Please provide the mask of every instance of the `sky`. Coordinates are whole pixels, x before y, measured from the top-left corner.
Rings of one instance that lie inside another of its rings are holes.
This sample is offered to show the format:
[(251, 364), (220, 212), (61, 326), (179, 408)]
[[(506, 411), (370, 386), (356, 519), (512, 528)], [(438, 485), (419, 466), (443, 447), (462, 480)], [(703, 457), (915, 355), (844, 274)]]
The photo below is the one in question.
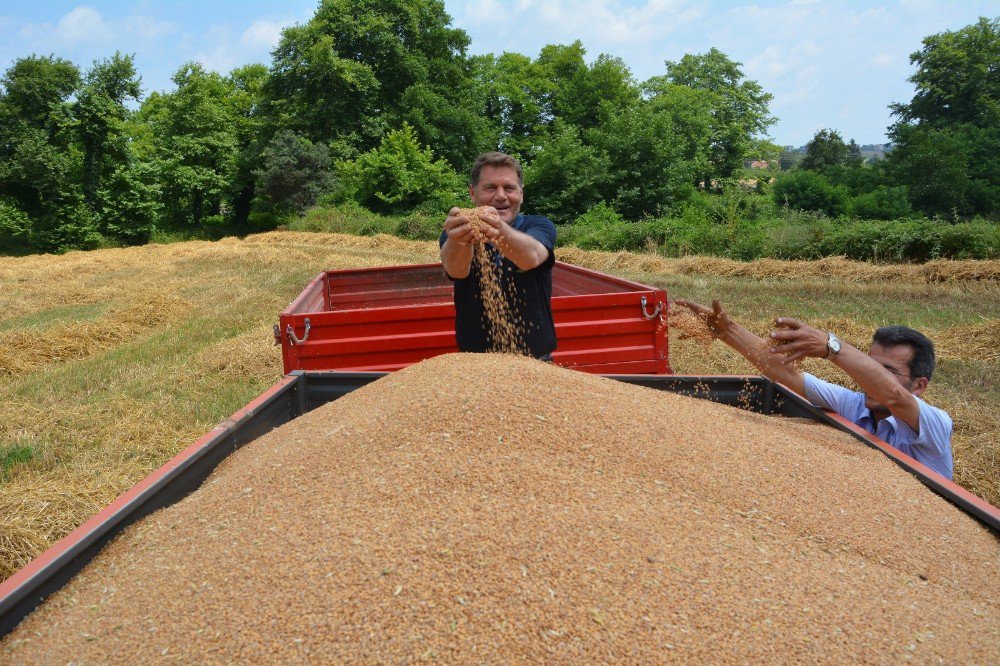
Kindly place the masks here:
[[(638, 81), (666, 73), (665, 62), (717, 48), (742, 65), (744, 74), (774, 96), (769, 108), (778, 121), (768, 133), (780, 145), (804, 146), (818, 130), (828, 128), (861, 144), (884, 143), (892, 119), (888, 105), (912, 99), (910, 54), (920, 49), (923, 37), (975, 23), (980, 16), (1000, 17), (999, 0), (757, 0), (444, 0), (454, 25), (470, 35), (470, 54), (517, 52), (536, 58), (543, 45), (582, 41), (590, 62), (603, 53), (622, 58)], [(279, 43), (282, 27), (309, 21), (318, 0), (96, 0), (88, 2), (61, 0), (0, 0), (0, 64), (5, 72), (17, 58), (33, 54), (54, 55), (71, 60), (83, 69), (117, 51), (133, 55), (146, 92), (172, 90), (171, 76), (183, 63), (193, 60), (222, 73), (251, 62), (270, 64), (270, 50)]]

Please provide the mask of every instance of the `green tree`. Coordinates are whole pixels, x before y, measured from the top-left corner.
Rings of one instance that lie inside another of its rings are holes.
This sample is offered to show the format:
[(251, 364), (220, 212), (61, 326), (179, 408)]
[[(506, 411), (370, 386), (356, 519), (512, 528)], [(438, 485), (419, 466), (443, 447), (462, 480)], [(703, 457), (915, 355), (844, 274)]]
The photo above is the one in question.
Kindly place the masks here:
[[(424, 102), (429, 91), (456, 106), (466, 102), (462, 97), (470, 72), (465, 52), (470, 40), (464, 31), (452, 27), (442, 0), (322, 0), (314, 16), (307, 24), (286, 29), (274, 53), (267, 91), (275, 126), (294, 130), (317, 142), (334, 143), (334, 153), (343, 156), (373, 147), (389, 127), (399, 126), (413, 101)], [(406, 96), (409, 87), (425, 85), (424, 91)], [(420, 118), (421, 129), (431, 135), (426, 125), (436, 118)], [(453, 114), (438, 131), (443, 133), (456, 118)]]
[(849, 154), (849, 148), (837, 131), (826, 129), (820, 129), (809, 142), (806, 147), (805, 155), (799, 166), (803, 169), (822, 172), (829, 167), (845, 164)]
[(32, 56), (16, 60), (0, 80), (0, 201), (4, 201), (4, 223), (0, 233), (1, 244), (26, 243), (30, 249), (48, 251), (88, 246), (99, 242), (93, 217), (85, 205), (80, 185), (81, 157), (75, 139), (71, 97), (78, 91), (81, 81), (79, 69), (70, 62), (59, 58)]
[(116, 52), (112, 58), (95, 62), (87, 74), (73, 110), (78, 122), (78, 133), (83, 153), (83, 175), (82, 182), (84, 195), (89, 204), (96, 209), (98, 191), (101, 187), (103, 178), (111, 173), (119, 165), (128, 161), (128, 139), (125, 128), (130, 112), (126, 105), (130, 101), (139, 102), (141, 93), (141, 80), (136, 71), (132, 57)]
[(922, 50), (912, 53), (909, 59), (918, 69), (909, 79), (917, 89), (910, 103), (892, 105), (893, 113), (898, 119), (889, 132), (895, 147), (887, 158), (887, 170), (899, 184), (907, 187), (914, 207), (926, 213), (970, 215), (975, 213), (1000, 214), (1000, 19), (980, 18), (978, 22), (956, 31), (949, 31), (924, 38)]
[(73, 109), (77, 119), (77, 134), (82, 152), (82, 192), (102, 235), (110, 239), (130, 244), (148, 242), (160, 208), (158, 201), (159, 192), (152, 170), (138, 163), (131, 149), (130, 120), (133, 113), (127, 106), (129, 101), (139, 102), (141, 94), (141, 80), (136, 71), (132, 57), (117, 53), (111, 58), (96, 62), (88, 72)]
[(908, 188), (910, 200), (914, 208), (929, 214), (937, 214), (949, 217), (956, 215), (970, 215), (977, 212), (996, 212), (1000, 203), (1000, 188), (982, 176), (980, 166), (975, 163), (976, 141), (997, 141), (996, 133), (992, 138), (984, 136), (988, 132), (966, 125), (953, 128), (939, 128), (916, 126), (899, 126), (895, 132), (896, 144), (887, 161), (887, 170), (896, 182)]
[(810, 170), (798, 169), (782, 173), (776, 180), (773, 189), (773, 197), (776, 204), (800, 210), (821, 212), (830, 216), (840, 215), (845, 212), (848, 200), (848, 193), (845, 187), (833, 185), (824, 175)]
[(166, 95), (152, 95), (147, 99), (148, 111), (144, 116), (150, 124), (158, 179), (162, 185), (163, 201), (168, 224), (183, 228), (200, 228), (205, 217), (221, 214), (224, 201), (228, 200), (234, 178), (238, 145), (234, 107), (231, 100), (234, 90), (231, 82), (217, 73), (207, 72), (198, 63), (189, 63), (182, 66), (172, 78), (178, 89)]
[(917, 89), (909, 104), (892, 104), (891, 108), (901, 124), (916, 124), (942, 128), (966, 123), (981, 127), (997, 123), (998, 105), (1000, 98), (1000, 18), (980, 18), (976, 23), (956, 31), (948, 31), (927, 37), (923, 41), (922, 49), (910, 55), (910, 63), (917, 66), (917, 71), (908, 79)]
[(853, 197), (848, 204), (848, 211), (851, 215), (864, 219), (870, 219), (893, 220), (905, 217), (911, 213), (911, 207), (906, 187), (881, 185), (869, 192)]
[(408, 88), (403, 96), (400, 115), (403, 121), (413, 127), (420, 142), (434, 147), (437, 153), (457, 170), (465, 170), (480, 153), (493, 149), (497, 145), (499, 136), (485, 116), (484, 100), (477, 94), (478, 88), (471, 79), (463, 84), (465, 92), (460, 95), (460, 102), (445, 95), (429, 84), (416, 84)]
[(701, 176), (706, 188), (713, 178), (730, 178), (741, 168), (756, 139), (766, 134), (767, 128), (777, 120), (769, 114), (768, 105), (772, 98), (756, 81), (746, 80), (738, 62), (734, 62), (719, 50), (712, 48), (708, 53), (696, 55), (687, 54), (678, 62), (666, 61), (667, 81), (710, 93), (708, 110), (712, 116), (709, 171)]
[(608, 160), (607, 178), (603, 180), (601, 198), (627, 219), (636, 220), (649, 215), (659, 215), (675, 209), (691, 196), (698, 164), (684, 156), (685, 144), (680, 131), (671, 114), (648, 103), (637, 103), (626, 109), (605, 105), (601, 108), (602, 119), (599, 126), (588, 132), (589, 143), (597, 148)]
[(558, 223), (571, 222), (600, 201), (608, 175), (609, 159), (593, 147), (583, 144), (578, 127), (557, 119), (552, 131), (542, 139), (537, 155), (526, 168), (524, 173), (526, 204), (531, 210), (543, 213)]
[(239, 226), (245, 225), (248, 220), (255, 193), (256, 176), (254, 172), (260, 165), (262, 148), (267, 142), (272, 134), (266, 113), (266, 100), (264, 92), (268, 76), (268, 69), (262, 64), (253, 64), (233, 69), (228, 78), (233, 90), (229, 99), (235, 121), (234, 127), (237, 150), (234, 180), (230, 189), (233, 223)]
[(258, 181), (261, 195), (267, 199), (272, 209), (281, 212), (302, 212), (308, 207), (314, 204), (319, 196), (329, 189), (333, 182), (332, 166), (328, 148), (322, 144), (316, 144), (290, 130), (284, 130), (276, 134), (260, 155), (260, 167), (253, 172)]
[(552, 82), (547, 111), (552, 118), (556, 118), (585, 130), (596, 126), (600, 120), (599, 109), (603, 102), (620, 109), (639, 101), (640, 91), (624, 61), (603, 53), (589, 66), (584, 62), (585, 50), (578, 39), (571, 45), (548, 45), (543, 48), (535, 64), (541, 73)]
[(461, 200), (461, 193), (464, 187), (461, 177), (442, 159), (435, 159), (430, 148), (420, 146), (413, 128), (405, 124), (402, 128), (388, 133), (379, 146), (359, 156), (354, 160), (340, 162), (337, 167), (342, 197), (354, 200), (372, 211), (385, 214), (405, 213), (423, 207), (440, 212)]
[(864, 160), (860, 145), (852, 138), (847, 146), (848, 150), (845, 162), (848, 165), (852, 167), (859, 167), (864, 164)]
[(551, 118), (550, 99), (553, 84), (547, 73), (528, 57), (517, 53), (505, 53), (498, 57), (487, 55), (474, 57), (474, 75), (479, 84), (480, 93), (484, 100), (484, 114), (495, 129), (497, 140), (494, 148), (520, 156), (528, 162), (534, 157), (536, 139), (544, 133)]

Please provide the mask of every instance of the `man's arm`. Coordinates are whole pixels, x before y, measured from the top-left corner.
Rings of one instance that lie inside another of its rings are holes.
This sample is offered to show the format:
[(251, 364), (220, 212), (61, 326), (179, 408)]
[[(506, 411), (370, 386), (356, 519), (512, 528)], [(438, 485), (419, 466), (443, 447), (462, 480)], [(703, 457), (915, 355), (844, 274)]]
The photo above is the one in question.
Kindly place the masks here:
[(771, 353), (768, 342), (750, 331), (730, 317), (725, 311), (718, 300), (713, 300), (712, 308), (684, 299), (676, 299), (675, 303), (687, 308), (703, 319), (715, 338), (719, 339), (739, 353), (751, 363), (765, 376), (773, 381), (781, 383), (804, 397), (805, 393), (803, 373), (793, 366), (783, 363), (781, 358)]
[(478, 236), (472, 227), (469, 219), (460, 213), (460, 209), (456, 207), (451, 209), (444, 225), (444, 232), (447, 237), (440, 249), (440, 255), (443, 267), (449, 276), (456, 279), (466, 278), (470, 273), (473, 254), (472, 244), (478, 240)]
[[(894, 417), (903, 421), (915, 432), (920, 433), (919, 420), (920, 408), (917, 400), (889, 371), (871, 357), (852, 346), (842, 342), (841, 351), (830, 360), (852, 378), (871, 399), (885, 406)], [(829, 351), (827, 347), (828, 333), (815, 328), (797, 320), (788, 318), (777, 318), (776, 323), (781, 329), (772, 332), (770, 337), (782, 343), (772, 349), (772, 356), (782, 364), (789, 364), (798, 359), (808, 356), (819, 358), (827, 358)]]
[(495, 212), (480, 213), (480, 219), (489, 225), (484, 229), (484, 235), (497, 249), (502, 255), (511, 261), (522, 271), (530, 270), (539, 266), (547, 260), (549, 255), (549, 250), (542, 242), (531, 236), (515, 229), (506, 222)]

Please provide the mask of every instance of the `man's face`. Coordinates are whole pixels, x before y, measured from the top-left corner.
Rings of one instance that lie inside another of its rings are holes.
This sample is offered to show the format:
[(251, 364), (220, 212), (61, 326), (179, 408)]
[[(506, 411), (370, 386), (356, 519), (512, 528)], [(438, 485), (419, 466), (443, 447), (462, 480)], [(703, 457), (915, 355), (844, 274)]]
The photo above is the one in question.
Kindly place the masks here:
[(519, 212), (523, 199), (523, 191), (519, 183), (516, 171), (510, 167), (496, 167), (487, 165), (482, 168), (477, 186), (470, 186), (470, 196), (475, 206), (492, 206), (497, 210), (501, 218), (509, 224), (513, 223)]
[[(915, 378), (910, 375), (910, 362), (914, 355), (914, 350), (906, 345), (883, 346), (879, 343), (873, 342), (868, 353), (869, 357), (876, 361), (892, 374), (899, 383), (911, 393), (919, 396), (923, 391), (927, 381), (922, 378)], [(866, 395), (866, 405), (878, 418), (883, 418), (890, 413), (887, 408)]]

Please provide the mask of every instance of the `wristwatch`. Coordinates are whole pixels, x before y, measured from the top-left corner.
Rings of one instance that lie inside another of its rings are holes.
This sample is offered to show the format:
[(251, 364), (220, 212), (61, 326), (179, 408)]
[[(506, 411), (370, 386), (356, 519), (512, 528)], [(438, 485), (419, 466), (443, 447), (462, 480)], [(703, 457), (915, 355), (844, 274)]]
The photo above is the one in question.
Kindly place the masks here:
[(828, 332), (828, 338), (826, 346), (828, 351), (827, 358), (834, 358), (841, 350), (841, 342), (833, 332)]

